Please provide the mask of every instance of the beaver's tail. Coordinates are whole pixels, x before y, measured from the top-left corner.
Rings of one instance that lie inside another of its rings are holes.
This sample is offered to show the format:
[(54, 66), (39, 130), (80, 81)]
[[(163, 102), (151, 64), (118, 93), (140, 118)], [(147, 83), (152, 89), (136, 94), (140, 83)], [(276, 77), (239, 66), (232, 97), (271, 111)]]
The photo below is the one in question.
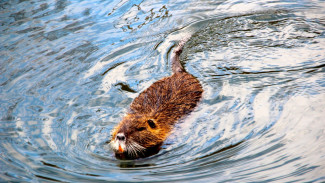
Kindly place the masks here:
[(181, 64), (180, 61), (180, 55), (182, 52), (183, 48), (185, 44), (189, 38), (190, 37), (183, 39), (182, 39), (177, 46), (173, 52), (171, 58), (172, 66), (172, 70), (174, 73), (181, 72), (185, 72), (185, 70)]

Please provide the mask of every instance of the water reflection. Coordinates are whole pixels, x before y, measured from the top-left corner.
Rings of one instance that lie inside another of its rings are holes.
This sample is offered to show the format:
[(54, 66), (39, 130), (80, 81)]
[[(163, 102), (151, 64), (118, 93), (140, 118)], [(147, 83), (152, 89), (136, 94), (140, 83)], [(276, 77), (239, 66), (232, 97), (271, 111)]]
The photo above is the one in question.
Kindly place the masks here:
[[(147, 181), (216, 182), (272, 182), (324, 182), (324, 165), (325, 139), (323, 122), (325, 111), (324, 95), (325, 41), (324, 6), (321, 1), (306, 2), (263, 1), (183, 1), (111, 1), (74, 2), (68, 1), (4, 1), (0, 3), (0, 19), (1, 23), (0, 70), (0, 177), (0, 181), (60, 181), (64, 182), (87, 181), (124, 181), (143, 182)], [(130, 161), (117, 160), (107, 144), (110, 138), (110, 132), (123, 116), (132, 100), (142, 91), (156, 81), (170, 74), (170, 52), (179, 40), (190, 35), (182, 57), (182, 62), (186, 70), (198, 78), (204, 87), (204, 96), (198, 108), (187, 118), (179, 123), (158, 154), (147, 158)]]

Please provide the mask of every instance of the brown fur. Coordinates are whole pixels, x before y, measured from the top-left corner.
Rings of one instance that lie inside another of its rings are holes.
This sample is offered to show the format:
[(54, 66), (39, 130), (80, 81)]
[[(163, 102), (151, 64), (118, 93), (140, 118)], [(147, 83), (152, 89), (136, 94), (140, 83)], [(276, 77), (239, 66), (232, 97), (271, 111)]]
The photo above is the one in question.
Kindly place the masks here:
[[(130, 107), (130, 110), (114, 130), (112, 134), (112, 143), (116, 143), (112, 147), (117, 157), (120, 158), (132, 159), (147, 156), (158, 152), (159, 147), (168, 136), (173, 128), (175, 123), (181, 118), (193, 111), (200, 99), (203, 91), (201, 86), (198, 80), (184, 70), (179, 61), (179, 56), (182, 50), (184, 43), (177, 47), (172, 58), (174, 75), (164, 78), (154, 83), (135, 98)], [(124, 134), (126, 139), (122, 142), (116, 139), (117, 134)], [(125, 150), (122, 152), (117, 148), (119, 143), (125, 143)], [(133, 151), (131, 147), (127, 146), (133, 143), (137, 143), (139, 145), (135, 145), (136, 152)]]

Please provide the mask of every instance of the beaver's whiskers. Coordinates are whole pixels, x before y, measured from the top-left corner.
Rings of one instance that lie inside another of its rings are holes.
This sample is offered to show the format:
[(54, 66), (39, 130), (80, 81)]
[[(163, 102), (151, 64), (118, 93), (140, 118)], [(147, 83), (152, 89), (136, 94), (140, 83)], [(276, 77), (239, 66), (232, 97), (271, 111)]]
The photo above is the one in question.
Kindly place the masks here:
[(127, 143), (126, 148), (126, 152), (131, 156), (136, 157), (140, 156), (139, 155), (140, 152), (143, 156), (144, 154), (144, 150), (147, 148), (145, 148), (134, 141), (129, 141), (131, 142)]

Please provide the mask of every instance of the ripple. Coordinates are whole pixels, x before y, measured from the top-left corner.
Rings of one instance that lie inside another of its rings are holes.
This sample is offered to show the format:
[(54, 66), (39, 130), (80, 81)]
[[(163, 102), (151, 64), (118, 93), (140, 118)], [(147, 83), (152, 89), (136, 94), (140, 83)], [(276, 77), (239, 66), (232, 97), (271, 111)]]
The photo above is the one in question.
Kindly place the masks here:
[[(58, 2), (6, 1), (0, 3), (1, 34), (0, 59), (0, 181), (53, 182), (101, 181), (146, 182), (158, 181), (175, 182), (253, 182), (321, 182), (325, 180), (324, 173), (325, 131), (323, 126), (325, 89), (324, 74), (325, 63), (324, 12), (321, 1), (308, 2), (252, 1), (248, 2), (232, 0), (228, 1), (182, 1), (168, 2), (130, 1)], [(146, 158), (134, 160), (117, 160), (108, 145), (111, 131), (121, 118), (134, 98), (154, 82), (170, 74), (170, 54), (176, 43), (183, 38), (191, 36), (182, 53), (182, 63), (187, 71), (199, 79), (204, 89), (204, 96), (199, 106), (186, 118), (178, 123), (158, 154)]]

